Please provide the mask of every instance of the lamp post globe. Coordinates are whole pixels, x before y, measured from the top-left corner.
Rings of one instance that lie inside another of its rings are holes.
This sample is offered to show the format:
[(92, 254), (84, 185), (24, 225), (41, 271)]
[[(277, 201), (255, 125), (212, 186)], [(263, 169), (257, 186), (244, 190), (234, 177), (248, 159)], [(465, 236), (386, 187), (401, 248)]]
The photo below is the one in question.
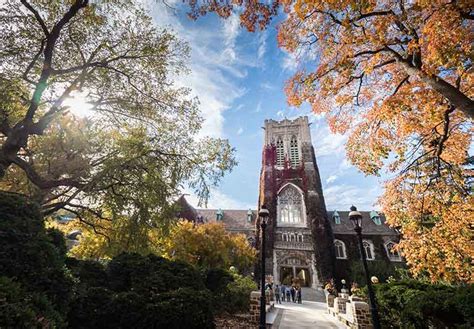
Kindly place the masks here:
[(362, 215), (353, 204), (350, 209), (349, 215), (349, 219), (352, 223), (358, 239), (361, 256), (365, 273), (370, 303), (370, 307), (373, 325), (374, 329), (381, 329), (380, 325), (375, 295), (373, 289), (371, 280), (368, 269), (367, 261), (363, 245), (362, 234)]
[(266, 311), (265, 288), (265, 230), (267, 225), (267, 221), (269, 216), (269, 212), (264, 203), (260, 208), (258, 215), (259, 215), (261, 231), (262, 235), (261, 236), (261, 248), (260, 252), (261, 256), (261, 277), (260, 288), (261, 292), (260, 301), (260, 313), (259, 328), (262, 329), (266, 328)]

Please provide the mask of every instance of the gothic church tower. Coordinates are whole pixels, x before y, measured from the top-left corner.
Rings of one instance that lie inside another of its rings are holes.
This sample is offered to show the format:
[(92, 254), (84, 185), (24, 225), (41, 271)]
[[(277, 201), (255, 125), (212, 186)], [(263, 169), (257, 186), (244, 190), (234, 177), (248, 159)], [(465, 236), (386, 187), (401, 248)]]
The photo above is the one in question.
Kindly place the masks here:
[[(314, 287), (318, 287), (327, 279), (333, 276), (333, 262), (334, 256), (333, 238), (330, 224), (327, 217), (320, 176), (311, 139), (309, 125), (307, 117), (300, 117), (294, 120), (286, 120), (279, 121), (265, 120), (265, 134), (260, 182), (259, 205), (265, 204), (270, 211), (270, 215), (267, 229), (267, 244), (265, 252), (266, 274), (273, 274), (274, 282), (289, 284), (292, 278), (297, 277), (302, 285)], [(260, 229), (258, 220), (256, 226), (258, 234)]]

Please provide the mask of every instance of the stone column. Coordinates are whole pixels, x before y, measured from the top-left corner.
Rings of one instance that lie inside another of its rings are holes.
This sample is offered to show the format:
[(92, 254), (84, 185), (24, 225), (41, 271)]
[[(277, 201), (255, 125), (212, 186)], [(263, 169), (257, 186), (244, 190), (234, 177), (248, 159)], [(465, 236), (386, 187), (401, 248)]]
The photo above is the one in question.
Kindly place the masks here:
[(258, 291), (252, 291), (250, 295), (250, 317), (252, 322), (257, 323), (259, 322), (260, 310), (260, 292)]
[(311, 277), (312, 275), (311, 282), (311, 287), (316, 289), (320, 288), (320, 284), (318, 278), (316, 267), (316, 260), (315, 255), (313, 252), (311, 255)]
[(277, 284), (281, 284), (279, 276), (279, 270), (278, 272), (279, 265), (277, 262), (277, 254), (276, 250), (273, 250), (273, 276), (274, 280), (273, 281), (275, 285)]

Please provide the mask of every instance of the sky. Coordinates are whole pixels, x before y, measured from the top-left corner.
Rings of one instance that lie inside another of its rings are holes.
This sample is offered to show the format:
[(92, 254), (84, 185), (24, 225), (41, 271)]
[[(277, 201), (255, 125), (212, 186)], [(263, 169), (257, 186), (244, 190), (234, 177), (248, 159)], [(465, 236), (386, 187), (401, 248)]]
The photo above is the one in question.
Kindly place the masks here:
[[(292, 119), (306, 114), (311, 124), (312, 139), (321, 176), (327, 210), (348, 210), (353, 203), (361, 210), (380, 209), (375, 203), (382, 190), (383, 180), (375, 177), (367, 177), (351, 165), (345, 155), (344, 145), (348, 136), (331, 134), (324, 118), (313, 114), (307, 107), (295, 108), (288, 106), (283, 89), (286, 81), (301, 67), (310, 63), (295, 60), (293, 56), (278, 48), (276, 37), (276, 26), (283, 17), (278, 17), (266, 31), (251, 33), (240, 27), (238, 17), (233, 15), (225, 21), (213, 15), (208, 15), (195, 21), (189, 19), (184, 8), (178, 0), (175, 4), (170, 3), (175, 9), (168, 8), (159, 1), (151, 0), (151, 12), (156, 24), (174, 31), (180, 39), (187, 41), (192, 49), (189, 63), (190, 72), (187, 76), (179, 77), (177, 83), (189, 87), (200, 100), (200, 109), (205, 120), (200, 134), (227, 139), (235, 147), (238, 164), (231, 173), (227, 174), (217, 188), (213, 188), (207, 208), (238, 209), (257, 208), (258, 188), (263, 142), (263, 123), (265, 119), (281, 120), (285, 118)], [(190, 203), (197, 207), (197, 198), (192, 195), (186, 197)]]

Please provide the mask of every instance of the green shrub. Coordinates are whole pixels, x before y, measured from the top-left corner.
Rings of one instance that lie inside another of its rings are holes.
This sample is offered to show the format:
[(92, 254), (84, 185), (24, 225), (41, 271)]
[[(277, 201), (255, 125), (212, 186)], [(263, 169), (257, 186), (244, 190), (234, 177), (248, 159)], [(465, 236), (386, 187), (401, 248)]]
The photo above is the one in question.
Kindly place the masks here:
[(244, 312), (249, 310), (250, 304), (250, 295), (251, 291), (257, 290), (257, 286), (251, 277), (247, 276), (243, 276), (238, 274), (234, 274), (234, 281), (228, 284), (229, 296), (229, 305), (227, 311), (231, 313), (238, 312)]
[(64, 240), (54, 231), (46, 231), (38, 205), (30, 201), (24, 196), (17, 194), (0, 191), (0, 276), (8, 277), (20, 284), (23, 290), (32, 296), (36, 296), (40, 299), (46, 298), (60, 314), (66, 314), (69, 301), (72, 295), (73, 281), (64, 264), (65, 256)]
[(71, 303), (71, 310), (68, 315), (68, 323), (70, 328), (80, 329), (97, 328), (113, 328), (115, 324), (115, 315), (112, 310), (113, 296), (113, 292), (105, 288), (99, 287), (92, 287), (80, 293), (81, 294)]
[(54, 308), (50, 301), (43, 295), (39, 293), (28, 293), (22, 288), (20, 284), (7, 277), (0, 276), (0, 328), (5, 329), (12, 328), (59, 328), (65, 326), (62, 316)]
[(184, 287), (200, 290), (205, 289), (203, 281), (199, 272), (190, 265), (180, 262), (171, 261), (162, 257), (154, 255), (143, 256), (135, 253), (124, 253), (112, 259), (108, 265), (107, 269), (109, 284), (111, 289), (118, 292), (127, 291), (132, 289), (137, 292), (149, 293), (151, 292), (156, 293), (169, 291)]
[(377, 302), (383, 328), (470, 328), (474, 327), (474, 289), (472, 285), (464, 286), (435, 285), (414, 280), (404, 280), (402, 281), (396, 281), (385, 284), (378, 284), (374, 286), (376, 292)]
[[(371, 276), (376, 276), (379, 280), (379, 282), (385, 282), (389, 277), (397, 275), (399, 269), (402, 269), (404, 265), (395, 265), (392, 263), (388, 263), (384, 261), (379, 261), (376, 260), (372, 261), (368, 261), (368, 269)], [(355, 261), (351, 263), (349, 270), (350, 281), (355, 282), (362, 286), (366, 285), (365, 272), (361, 261)]]
[(174, 329), (183, 328), (195, 329), (202, 328), (214, 328), (209, 292), (205, 290), (196, 290), (188, 288), (183, 288), (148, 296), (132, 291), (116, 293), (104, 288), (90, 288), (73, 303), (68, 319), (70, 328), (75, 329), (101, 328), (108, 329), (133, 328), (137, 329), (160, 328)]
[(137, 254), (121, 254), (110, 261), (105, 268), (97, 262), (68, 259), (67, 263), (70, 267), (73, 274), (78, 277), (79, 283), (78, 295), (71, 306), (71, 311), (68, 317), (69, 326), (74, 329), (101, 328), (213, 328), (213, 320), (210, 292), (206, 289), (199, 271), (186, 264), (172, 261), (154, 255), (144, 256)]
[(76, 286), (77, 289), (86, 289), (90, 287), (101, 287), (108, 288), (108, 282), (107, 273), (105, 267), (102, 263), (96, 261), (88, 260), (81, 260), (71, 257), (66, 259), (66, 265), (70, 270), (72, 275), (77, 279)]

